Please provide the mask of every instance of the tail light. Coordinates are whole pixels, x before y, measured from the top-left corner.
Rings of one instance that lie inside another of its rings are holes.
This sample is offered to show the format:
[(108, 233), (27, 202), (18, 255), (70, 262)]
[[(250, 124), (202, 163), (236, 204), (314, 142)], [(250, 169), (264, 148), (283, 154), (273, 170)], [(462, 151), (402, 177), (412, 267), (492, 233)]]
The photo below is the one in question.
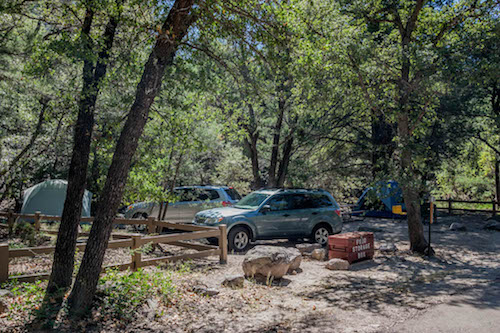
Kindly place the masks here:
[(336, 211), (335, 209), (335, 213), (340, 217), (341, 217), (341, 212), (338, 208)]
[(229, 201), (223, 201), (222, 204), (224, 207), (228, 207), (232, 206), (232, 203)]

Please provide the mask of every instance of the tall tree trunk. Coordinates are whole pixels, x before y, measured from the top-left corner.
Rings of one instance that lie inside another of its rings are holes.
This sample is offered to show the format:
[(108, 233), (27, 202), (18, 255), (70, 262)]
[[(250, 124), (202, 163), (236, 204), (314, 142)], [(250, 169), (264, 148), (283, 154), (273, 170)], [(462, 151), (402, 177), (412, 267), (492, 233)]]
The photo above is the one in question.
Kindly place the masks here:
[(75, 126), (73, 152), (69, 170), (67, 191), (58, 235), (51, 274), (46, 295), (46, 300), (50, 299), (57, 291), (63, 291), (57, 295), (59, 299), (71, 285), (74, 265), (74, 256), (79, 223), (82, 207), (82, 201), (86, 186), (87, 172), (94, 120), (95, 106), (100, 87), (100, 83), (105, 75), (109, 56), (119, 19), (119, 13), (111, 16), (103, 34), (103, 49), (99, 52), (96, 66), (89, 56), (92, 51), (90, 41), (90, 32), (94, 15), (93, 9), (89, 6), (86, 10), (86, 14), (82, 29), (82, 36), (85, 47), (85, 56), (83, 71), (83, 82), (77, 122)]
[(425, 238), (421, 217), (420, 200), (418, 188), (415, 183), (416, 181), (416, 175), (412, 166), (412, 156), (411, 149), (409, 146), (409, 138), (410, 140), (408, 113), (403, 111), (398, 118), (398, 123), (399, 135), (403, 145), (401, 155), (401, 166), (403, 171), (404, 179), (402, 183), (403, 196), (406, 207), (407, 215), (407, 220), (411, 251), (421, 253), (425, 253), (428, 249), (428, 244)]
[(111, 165), (109, 169), (107, 179), (99, 200), (98, 208), (78, 274), (68, 301), (72, 315), (84, 313), (90, 306), (94, 297), (105, 253), (111, 232), (113, 219), (120, 204), (126, 182), (132, 158), (135, 152), (144, 127), (147, 121), (150, 108), (160, 88), (165, 69), (172, 64), (178, 44), (186, 34), (189, 27), (194, 20), (191, 10), (194, 0), (176, 0), (171, 9), (163, 25), (154, 47), (145, 66), (141, 80), (137, 86), (135, 100), (129, 112), (128, 117), (116, 146)]
[[(410, 80), (409, 81), (411, 63), (408, 55), (409, 51), (408, 44), (409, 44), (411, 32), (406, 31), (402, 37), (402, 59), (401, 76), (399, 84), (399, 104), (398, 127), (398, 132), (401, 144), (401, 166), (403, 173), (402, 191), (407, 212), (407, 219), (410, 244), (410, 250), (414, 252), (425, 253), (428, 249), (428, 244), (425, 238), (421, 217), (419, 190), (417, 184), (417, 176), (413, 166), (411, 143), (411, 136), (409, 120), (409, 93), (408, 89)], [(414, 26), (414, 22), (409, 21), (408, 24)]]
[[(284, 97), (280, 96), (278, 104), (278, 117), (275, 124), (274, 129), (271, 157), (269, 168), (269, 175), (268, 182), (267, 186), (271, 188), (277, 186), (276, 170), (278, 162), (279, 146), (283, 121), (285, 112), (286, 102)], [(280, 91), (284, 90), (283, 89), (283, 85), (280, 86)]]
[[(170, 194), (172, 194), (176, 183), (180, 168), (182, 164), (182, 162), (184, 154), (184, 149), (186, 148), (183, 148), (183, 150), (180, 155), (176, 166), (173, 178), (170, 183), (169, 189), (168, 190)], [(169, 201), (165, 202), (165, 207), (161, 216), (161, 220), (164, 220), (169, 206)]]
[(285, 142), (283, 149), (282, 159), (278, 170), (278, 179), (277, 186), (279, 187), (283, 187), (285, 182), (292, 150), (293, 146), (293, 140), (294, 142), (293, 134), (289, 134), (292, 136)]
[(255, 190), (263, 187), (264, 183), (261, 175), (258, 156), (258, 151), (257, 146), (259, 137), (259, 133), (257, 127), (257, 123), (254, 110), (252, 105), (248, 104), (250, 123), (246, 128), (247, 133), (247, 137), (244, 142), (249, 153), (252, 167), (253, 181), (251, 184), (251, 189)]

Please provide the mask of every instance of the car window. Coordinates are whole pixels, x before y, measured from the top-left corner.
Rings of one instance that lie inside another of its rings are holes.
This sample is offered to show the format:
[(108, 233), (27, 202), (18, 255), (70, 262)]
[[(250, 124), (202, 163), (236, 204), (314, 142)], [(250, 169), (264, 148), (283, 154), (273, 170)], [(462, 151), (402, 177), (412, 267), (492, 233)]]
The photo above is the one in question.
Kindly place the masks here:
[(316, 208), (315, 203), (313, 199), (310, 195), (304, 194), (295, 194), (291, 195), (291, 205), (290, 209), (305, 209)]
[(225, 191), (231, 199), (232, 200), (239, 200), (241, 199), (241, 195), (233, 188), (227, 188), (229, 189), (225, 189)]
[(194, 201), (195, 200), (197, 196), (193, 189), (191, 188), (184, 188), (178, 190), (179, 192), (179, 201), (182, 202)]
[(310, 194), (312, 204), (314, 208), (331, 207), (333, 204), (329, 197), (327, 195), (321, 194), (312, 194), (311, 196)]
[(237, 205), (233, 206), (241, 209), (255, 209), (259, 207), (261, 203), (269, 197), (269, 194), (260, 193), (256, 193), (254, 192), (245, 197), (239, 201)]
[(209, 189), (205, 190), (201, 190), (201, 191), (199, 195), (200, 200), (215, 200), (220, 198), (220, 197), (219, 193), (215, 190)]
[(287, 196), (283, 195), (278, 195), (273, 197), (269, 200), (267, 204), (270, 206), (270, 210), (272, 211), (276, 211), (287, 210), (291, 205), (292, 196), (288, 195)]

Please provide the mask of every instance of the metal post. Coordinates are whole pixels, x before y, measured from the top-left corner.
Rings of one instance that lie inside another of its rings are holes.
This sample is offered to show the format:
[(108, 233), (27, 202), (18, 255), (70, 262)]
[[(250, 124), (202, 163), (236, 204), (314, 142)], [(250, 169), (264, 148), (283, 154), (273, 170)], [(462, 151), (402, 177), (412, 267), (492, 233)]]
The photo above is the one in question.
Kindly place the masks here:
[(431, 246), (431, 227), (433, 223), (434, 215), (433, 217), (434, 211), (434, 199), (432, 196), (430, 199), (430, 215), (429, 226), (428, 245), (428, 256), (431, 256), (431, 251), (432, 253)]
[(496, 215), (496, 203), (495, 198), (492, 202), (492, 212), (494, 218)]
[(452, 199), (450, 198), (448, 198), (448, 211), (449, 215), (452, 215)]

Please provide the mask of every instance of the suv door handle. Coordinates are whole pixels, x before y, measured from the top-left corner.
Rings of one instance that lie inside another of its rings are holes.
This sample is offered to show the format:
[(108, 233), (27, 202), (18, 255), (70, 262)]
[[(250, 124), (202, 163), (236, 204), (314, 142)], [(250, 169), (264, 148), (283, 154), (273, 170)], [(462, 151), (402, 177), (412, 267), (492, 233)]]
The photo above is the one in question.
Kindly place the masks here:
[(312, 215), (318, 215), (318, 212), (312, 212)]
[(284, 217), (289, 217), (291, 215), (287, 214), (283, 214)]

